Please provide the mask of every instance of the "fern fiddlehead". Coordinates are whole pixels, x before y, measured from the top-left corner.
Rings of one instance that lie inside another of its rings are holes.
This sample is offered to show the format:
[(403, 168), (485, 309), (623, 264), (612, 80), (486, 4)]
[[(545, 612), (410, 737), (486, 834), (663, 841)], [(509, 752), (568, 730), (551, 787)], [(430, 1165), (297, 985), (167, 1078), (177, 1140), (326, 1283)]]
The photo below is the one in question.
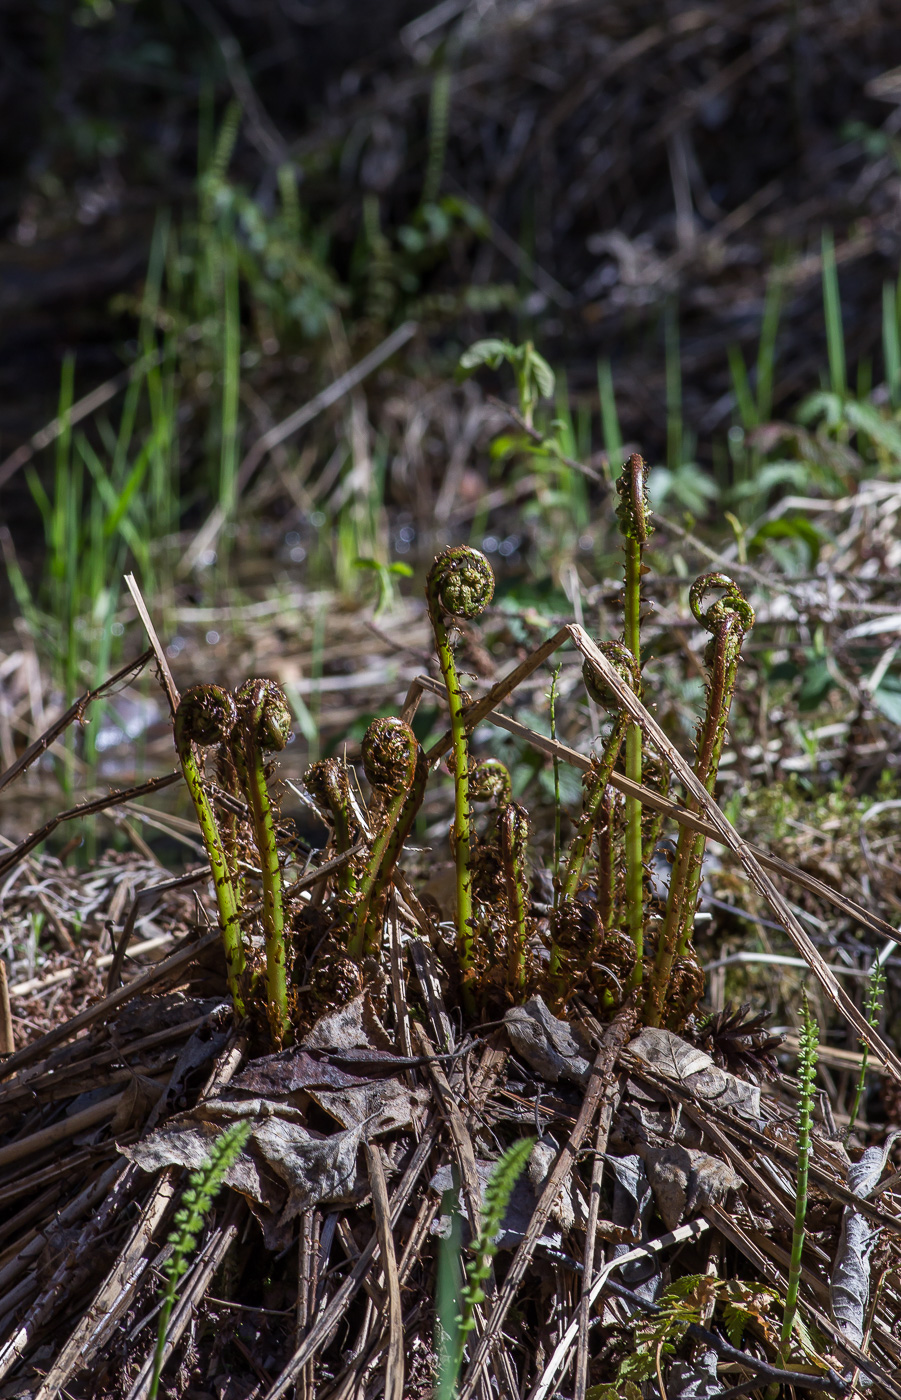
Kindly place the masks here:
[(197, 816), (212, 872), (219, 919), (226, 959), (228, 985), (236, 1013), (242, 1017), (246, 1012), (240, 980), (245, 970), (245, 960), (240, 927), (240, 907), (218, 824), (204, 785), (202, 771), (195, 747), (206, 747), (227, 741), (235, 722), (236, 710), (232, 697), (219, 686), (210, 684), (194, 686), (182, 696), (174, 717), (174, 738), (179, 759)]
[(463, 713), (465, 702), (449, 640), (446, 616), (469, 621), (480, 615), (492, 600), (494, 589), (494, 576), (487, 559), (478, 551), (462, 545), (446, 549), (436, 558), (428, 577), (426, 592), (429, 614), (447, 695), (451, 726), (455, 797), (453, 837), (456, 871), (456, 919), (458, 958), (463, 980), (463, 998), (472, 1010), (471, 982), (473, 973), (474, 936), (471, 861), (471, 826), (468, 741)]

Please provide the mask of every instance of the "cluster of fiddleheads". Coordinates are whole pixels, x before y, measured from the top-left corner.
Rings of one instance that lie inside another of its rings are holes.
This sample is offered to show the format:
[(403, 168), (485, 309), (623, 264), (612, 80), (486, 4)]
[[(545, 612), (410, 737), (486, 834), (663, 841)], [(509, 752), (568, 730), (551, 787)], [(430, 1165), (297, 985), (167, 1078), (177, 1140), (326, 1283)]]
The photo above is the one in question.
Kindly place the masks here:
[[(599, 1012), (610, 1012), (645, 980), (644, 1015), (648, 1024), (682, 1025), (703, 993), (703, 980), (690, 946), (705, 840), (685, 825), (679, 833), (666, 907), (655, 895), (649, 874), (664, 817), (627, 788), (625, 799), (610, 782), (621, 763), (628, 778), (666, 795), (669, 769), (654, 754), (643, 756), (641, 728), (592, 665), (583, 664), (585, 689), (610, 718), (583, 782), (582, 804), (567, 847), (561, 852), (557, 788), (553, 907), (532, 904), (529, 876), (530, 814), (513, 796), (510, 773), (498, 759), (471, 760), (467, 705), (452, 647), (453, 626), (476, 619), (493, 599), (494, 577), (485, 555), (463, 546), (443, 550), (429, 572), (426, 595), (450, 716), (450, 768), (455, 786), (451, 846), (455, 869), (454, 976), (464, 1011), (470, 1016), (543, 990), (559, 1010), (577, 989)], [(175, 717), (175, 741), (210, 859), (235, 1011), (251, 1012), (262, 966), (254, 963), (252, 932), (263, 933), (267, 1021), (276, 1046), (291, 1043), (304, 990), (315, 1003), (349, 997), (372, 979), (400, 857), (422, 804), (430, 764), (409, 724), (398, 718), (376, 718), (365, 733), (360, 760), (371, 794), (367, 812), (352, 793), (352, 772), (344, 761), (328, 757), (309, 766), (305, 785), (332, 833), (325, 855), (334, 865), (313, 896), (287, 910), (277, 816), (267, 778), (267, 758), (286, 746), (291, 718), (283, 692), (272, 681), (251, 680), (232, 695), (216, 685), (198, 686), (185, 694)], [(692, 613), (711, 635), (704, 657), (709, 676), (705, 711), (697, 732), (695, 775), (713, 793), (743, 643), (755, 615), (736, 585), (723, 574), (707, 574), (689, 591)], [(632, 695), (641, 696), (640, 618), (644, 547), (651, 532), (644, 461), (633, 453), (617, 483), (625, 560), (623, 639), (602, 644), (601, 651)], [(199, 749), (215, 747), (219, 795), (205, 781)], [(491, 803), (487, 816), (474, 821), (473, 803)]]

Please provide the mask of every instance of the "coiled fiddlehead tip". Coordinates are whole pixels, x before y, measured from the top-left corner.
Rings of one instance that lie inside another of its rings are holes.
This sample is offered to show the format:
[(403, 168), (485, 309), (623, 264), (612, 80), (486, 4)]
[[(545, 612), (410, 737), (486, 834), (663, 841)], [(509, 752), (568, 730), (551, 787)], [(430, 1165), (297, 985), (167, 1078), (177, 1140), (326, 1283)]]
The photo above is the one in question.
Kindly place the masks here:
[(265, 752), (284, 750), (291, 737), (291, 714), (286, 697), (280, 686), (275, 681), (264, 679), (252, 679), (245, 682), (236, 692), (235, 698), (239, 716), (245, 727), (251, 731), (255, 743)]
[(347, 770), (343, 764), (334, 758), (327, 758), (313, 763), (309, 766), (304, 777), (304, 784), (314, 801), (326, 811), (334, 813), (338, 808), (345, 808), (349, 794), (349, 783)]
[(214, 684), (199, 684), (186, 691), (182, 696), (175, 715), (176, 742), (193, 742), (203, 747), (221, 742), (228, 737), (236, 721), (236, 705), (231, 695), (223, 688)]
[(365, 774), (371, 786), (375, 789), (392, 795), (407, 790), (413, 782), (419, 749), (418, 742), (410, 726), (396, 717), (384, 717), (373, 720), (367, 730), (362, 743), (362, 760)]
[(472, 801), (486, 802), (494, 798), (499, 807), (505, 807), (512, 799), (512, 786), (508, 768), (497, 758), (488, 758), (475, 765), (469, 774), (469, 796)]
[(592, 951), (604, 936), (604, 925), (595, 907), (586, 901), (578, 899), (564, 899), (550, 915), (550, 927), (553, 940), (563, 955), (567, 963), (589, 959)]
[[(689, 592), (689, 605), (696, 621), (711, 633), (716, 632), (728, 618), (735, 617), (743, 633), (751, 629), (755, 621), (755, 612), (744, 596), (739, 586), (728, 576), (719, 572), (712, 572), (701, 576), (692, 585)], [(723, 590), (724, 596), (715, 600), (705, 611), (704, 604), (707, 594), (713, 589)]]
[(494, 595), (495, 579), (490, 563), (480, 551), (467, 546), (451, 546), (437, 556), (428, 576), (426, 592), (431, 611), (437, 605), (451, 616), (469, 621), (480, 615), (490, 603)]
[(524, 859), (530, 832), (530, 817), (525, 807), (518, 803), (511, 802), (504, 808), (499, 817), (499, 827), (504, 847), (518, 860)]
[(632, 453), (624, 465), (616, 483), (616, 489), (620, 499), (616, 511), (616, 515), (622, 535), (643, 545), (653, 531), (650, 521), (650, 504), (647, 491), (648, 467), (639, 453)]
[[(601, 644), (599, 649), (629, 688), (637, 694), (640, 690), (640, 670), (630, 650), (620, 642), (613, 641)], [(590, 661), (585, 659), (582, 669), (583, 681), (590, 696), (598, 704), (605, 708), (618, 707), (618, 701), (616, 696)]]

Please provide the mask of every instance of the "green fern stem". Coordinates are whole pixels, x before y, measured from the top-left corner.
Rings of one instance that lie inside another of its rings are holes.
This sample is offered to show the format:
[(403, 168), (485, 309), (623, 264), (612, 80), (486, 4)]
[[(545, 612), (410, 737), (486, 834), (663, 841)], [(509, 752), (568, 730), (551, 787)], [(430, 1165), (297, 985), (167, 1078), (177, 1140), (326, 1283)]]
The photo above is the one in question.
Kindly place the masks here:
[(516, 1001), (524, 1001), (526, 988), (526, 967), (525, 960), (529, 898), (527, 867), (527, 854), (530, 825), (528, 811), (519, 804), (510, 802), (502, 809), (498, 817), (499, 845), (507, 899), (508, 937), (508, 989)]
[[(640, 630), (641, 582), (644, 571), (643, 550), (651, 531), (646, 485), (647, 467), (641, 455), (632, 453), (615, 484), (620, 500), (616, 513), (623, 542), (625, 560), (624, 619), (624, 642), (640, 671)], [(635, 946), (636, 962), (629, 984), (630, 991), (641, 984), (643, 973), (644, 911), (644, 873), (642, 857), (642, 813), (640, 801), (632, 796), (626, 798), (625, 867), (625, 930)], [(639, 725), (631, 723), (626, 738), (626, 776), (640, 785), (642, 772), (642, 732)]]
[(226, 691), (215, 685), (200, 685), (192, 688), (182, 696), (174, 717), (174, 738), (179, 759), (195, 810), (210, 864), (225, 955), (228, 986), (236, 1014), (242, 1018), (246, 1013), (241, 984), (246, 965), (241, 935), (240, 908), (219, 827), (206, 791), (195, 745), (204, 747), (227, 740), (235, 723), (236, 713), (234, 702)]
[(805, 1235), (813, 1096), (818, 1053), (818, 1027), (809, 1009), (806, 993), (802, 993), (802, 1011), (803, 1021), (799, 1038), (799, 1085), (801, 1089), (798, 1116), (798, 1168), (796, 1182), (796, 1199), (788, 1282), (780, 1339), (781, 1361), (785, 1363), (797, 1309)]
[[(724, 574), (707, 574), (696, 580), (689, 593), (689, 602), (694, 617), (712, 633), (705, 655), (709, 673), (704, 717), (699, 726), (694, 773), (708, 792), (713, 794), (726, 733), (743, 641), (754, 622), (754, 612), (735, 583)], [(691, 939), (707, 839), (684, 826), (680, 829), (671, 875), (667, 905), (645, 1005), (645, 1024), (660, 1026), (675, 958), (685, 956)], [(711, 588), (724, 590), (725, 596), (703, 611), (704, 598)], [(698, 803), (689, 801), (689, 810), (697, 810)]]
[(466, 1011), (475, 1011), (471, 984), (474, 967), (474, 936), (471, 861), (471, 817), (469, 787), (469, 749), (464, 717), (465, 697), (459, 681), (444, 615), (465, 620), (476, 618), (492, 600), (494, 588), (494, 577), (488, 560), (479, 551), (463, 546), (453, 546), (437, 557), (428, 576), (426, 591), (429, 614), (446, 691), (450, 716), (455, 800), (453, 842), (456, 871), (456, 919), (458, 960), (463, 983), (462, 996)]
[[(346, 766), (337, 759), (329, 758), (312, 763), (304, 776), (304, 785), (317, 804), (330, 815), (337, 855), (343, 854), (350, 850), (354, 842), (355, 833), (352, 818), (348, 775)], [(339, 869), (336, 875), (336, 885), (339, 899), (346, 903), (350, 902), (356, 894), (357, 882), (353, 862), (347, 861)]]
[(236, 693), (238, 724), (236, 728), (236, 767), (245, 787), (261, 868), (263, 901), (262, 918), (265, 945), (268, 1017), (274, 1041), (279, 1048), (289, 1040), (291, 1029), (287, 991), (287, 961), (281, 867), (276, 835), (273, 808), (266, 781), (265, 754), (283, 749), (290, 738), (291, 715), (284, 695), (277, 683), (267, 680), (248, 680)]
[(358, 890), (358, 912), (347, 948), (348, 956), (355, 960), (377, 953), (381, 940), (385, 901), (398, 859), (422, 801), (429, 767), (411, 728), (399, 719), (389, 717), (373, 720), (364, 738), (362, 752), (364, 770), (371, 785), (385, 800), (380, 830), (374, 840)]

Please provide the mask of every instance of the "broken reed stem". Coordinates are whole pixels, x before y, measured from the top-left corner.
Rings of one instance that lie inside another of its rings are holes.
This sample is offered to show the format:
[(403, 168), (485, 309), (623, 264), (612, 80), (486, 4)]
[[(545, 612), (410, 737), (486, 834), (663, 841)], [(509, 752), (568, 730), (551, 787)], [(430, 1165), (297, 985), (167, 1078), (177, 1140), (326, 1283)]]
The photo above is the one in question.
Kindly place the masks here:
[[(647, 468), (639, 453), (632, 453), (615, 484), (620, 499), (616, 514), (622, 536), (625, 559), (624, 622), (624, 643), (631, 653), (640, 676), (640, 615), (643, 548), (651, 532), (646, 484)], [(639, 985), (643, 975), (644, 913), (644, 873), (642, 853), (641, 806), (637, 799), (629, 797), (626, 802), (625, 864), (625, 930), (634, 945), (636, 957), (635, 966), (628, 984), (630, 990)], [(626, 775), (634, 783), (641, 784), (642, 762), (642, 731), (639, 725), (631, 723), (626, 738)]]
[(471, 815), (469, 793), (469, 758), (467, 728), (464, 713), (467, 701), (458, 677), (444, 616), (468, 620), (477, 617), (492, 600), (494, 589), (493, 573), (487, 559), (479, 551), (463, 546), (448, 548), (436, 558), (428, 577), (426, 592), (429, 614), (447, 695), (451, 724), (455, 801), (453, 839), (456, 874), (456, 916), (457, 944), (464, 1008), (474, 1014), (475, 1006), (472, 982), (474, 967), (474, 935), (471, 860)]

